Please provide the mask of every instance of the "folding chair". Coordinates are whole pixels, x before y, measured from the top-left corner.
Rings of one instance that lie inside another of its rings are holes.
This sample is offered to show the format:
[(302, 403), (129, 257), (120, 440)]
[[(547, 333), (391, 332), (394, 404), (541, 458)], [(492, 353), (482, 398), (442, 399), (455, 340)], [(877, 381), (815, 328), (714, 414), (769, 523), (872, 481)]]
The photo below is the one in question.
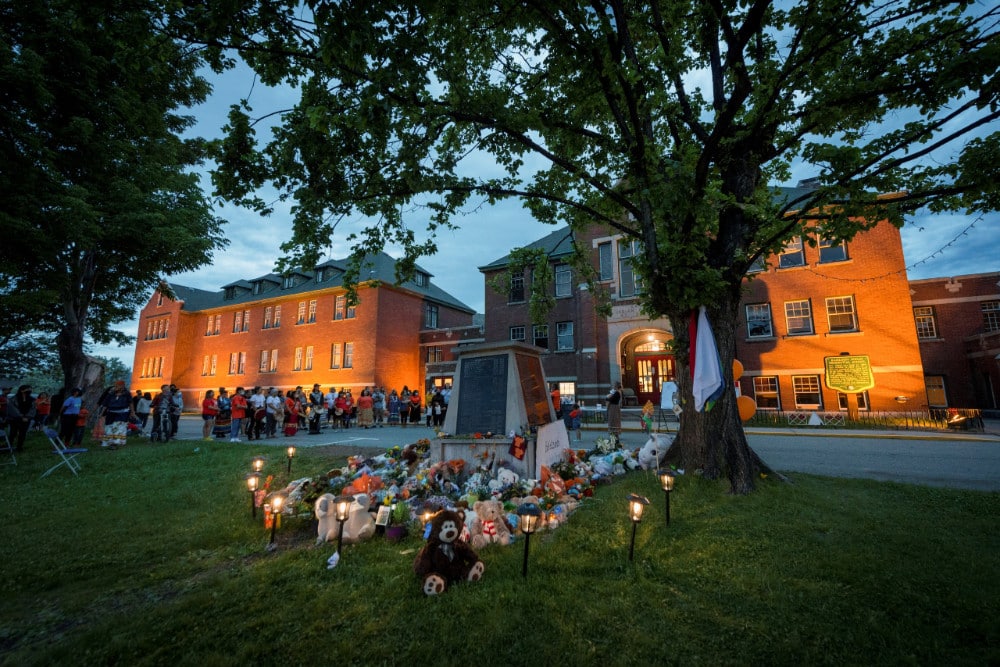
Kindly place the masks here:
[(0, 453), (6, 452), (10, 455), (11, 459), (10, 461), (5, 461), (4, 465), (10, 464), (17, 465), (16, 457), (8, 435), (6, 426), (0, 428), (0, 434), (2, 434), (2, 441), (0, 441)]
[(53, 447), (53, 452), (59, 456), (61, 460), (44, 473), (41, 477), (47, 476), (62, 465), (66, 465), (73, 473), (76, 476), (81, 468), (80, 463), (75, 460), (78, 455), (89, 450), (85, 448), (70, 448), (65, 445), (56, 431), (47, 427), (44, 431)]

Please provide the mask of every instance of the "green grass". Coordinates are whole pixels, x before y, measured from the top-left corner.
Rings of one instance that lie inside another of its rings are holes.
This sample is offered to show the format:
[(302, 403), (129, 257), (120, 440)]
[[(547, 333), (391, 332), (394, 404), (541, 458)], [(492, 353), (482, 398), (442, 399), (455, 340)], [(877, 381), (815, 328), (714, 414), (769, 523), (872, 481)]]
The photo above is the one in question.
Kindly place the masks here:
[[(267, 532), (250, 518), (249, 497), (242, 480), (255, 447), (190, 441), (163, 445), (135, 444), (116, 452), (89, 451), (79, 479), (63, 469), (42, 480), (38, 476), (54, 461), (35, 435), (17, 466), (0, 467), (0, 495), (5, 523), (0, 554), (4, 590), (0, 628), (0, 659), (4, 664), (369, 665), (935, 664), (980, 665), (1000, 662), (1000, 495), (798, 475), (790, 485), (766, 480), (752, 497), (729, 497), (724, 484), (683, 476), (671, 497), (671, 526), (663, 526), (663, 495), (650, 473), (634, 472), (598, 489), (561, 529), (532, 537), (528, 578), (521, 578), (523, 542), (481, 551), (488, 570), (480, 583), (456, 586), (439, 598), (424, 598), (411, 568), (419, 537), (391, 545), (380, 538), (346, 548), (337, 569), (325, 569), (333, 545), (317, 546), (310, 520), (291, 520), (280, 528), (278, 551), (266, 552)], [(299, 450), (294, 476), (317, 474), (344, 462), (329, 451)], [(623, 499), (634, 491), (653, 501), (637, 530), (634, 561), (627, 561), (631, 529)], [(287, 478), (280, 450), (272, 450), (271, 471), (282, 484)]]

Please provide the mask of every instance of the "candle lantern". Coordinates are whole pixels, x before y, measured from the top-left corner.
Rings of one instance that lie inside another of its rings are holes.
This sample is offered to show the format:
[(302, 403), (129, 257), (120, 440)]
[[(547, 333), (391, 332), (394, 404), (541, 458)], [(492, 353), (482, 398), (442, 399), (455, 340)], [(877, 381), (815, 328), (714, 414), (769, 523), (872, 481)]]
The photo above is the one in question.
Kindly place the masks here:
[(526, 503), (519, 506), (517, 510), (521, 532), (525, 535), (525, 543), (523, 559), (522, 576), (526, 578), (527, 574), (530, 537), (539, 527), (543, 514), (540, 508), (535, 503)]
[(265, 462), (265, 458), (262, 456), (257, 456), (252, 459), (252, 470), (257, 473), (261, 472), (264, 466)]
[(352, 496), (342, 495), (334, 498), (336, 517), (339, 525), (338, 529), (337, 550), (336, 554), (340, 555), (342, 544), (342, 537), (344, 528), (344, 524), (348, 518), (351, 505), (354, 499)]
[(270, 540), (270, 548), (274, 548), (277, 527), (280, 519), (280, 515), (284, 500), (284, 497), (280, 495), (274, 495), (271, 500), (272, 518)]
[(629, 515), (633, 525), (629, 553), (629, 560), (632, 561), (634, 553), (634, 545), (637, 525), (641, 520), (645, 507), (650, 504), (648, 498), (634, 494), (628, 495), (629, 511)]
[(256, 518), (256, 500), (255, 496), (260, 484), (260, 472), (252, 472), (245, 476), (246, 484), (250, 494), (251, 510), (253, 518)]
[(669, 526), (670, 520), (670, 495), (674, 486), (675, 476), (673, 472), (669, 469), (659, 469), (657, 475), (665, 494), (665, 525)]
[(289, 445), (287, 448), (287, 455), (288, 463), (287, 472), (291, 474), (292, 464), (292, 460), (296, 453), (296, 449), (294, 445)]

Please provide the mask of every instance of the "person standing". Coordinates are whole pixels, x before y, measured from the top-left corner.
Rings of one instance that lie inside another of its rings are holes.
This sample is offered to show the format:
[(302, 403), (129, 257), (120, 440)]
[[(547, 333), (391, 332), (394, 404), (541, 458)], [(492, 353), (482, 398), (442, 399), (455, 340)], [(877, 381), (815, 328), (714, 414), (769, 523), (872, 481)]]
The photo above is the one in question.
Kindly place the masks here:
[(409, 395), (407, 408), (408, 410), (408, 421), (412, 424), (419, 424), (421, 415), (421, 398), (418, 391), (414, 390)]
[(387, 401), (388, 413), (388, 424), (400, 424), (401, 403), (398, 395), (396, 389), (392, 389)]
[(35, 416), (35, 406), (30, 385), (25, 384), (20, 386), (14, 396), (8, 399), (7, 412), (7, 419), (10, 426), (10, 437), (17, 452), (22, 452), (28, 430)]
[(51, 400), (48, 393), (41, 391), (35, 401), (35, 415), (33, 424), (34, 430), (41, 430), (48, 426), (51, 409)]
[(610, 393), (607, 396), (607, 402), (608, 406), (607, 411), (608, 429), (613, 443), (618, 444), (621, 431), (621, 416), (622, 386), (620, 382), (615, 382)]
[(367, 429), (372, 427), (374, 422), (373, 411), (374, 402), (370, 392), (367, 388), (362, 390), (357, 402), (358, 418), (357, 422), (358, 426)]
[(428, 405), (428, 411), (432, 416), (432, 425), (438, 428), (442, 426), (444, 418), (444, 412), (445, 408), (444, 397), (441, 391), (436, 390), (432, 396)]
[(132, 400), (123, 380), (117, 380), (113, 386), (101, 399), (99, 403), (99, 416), (104, 418), (104, 436), (101, 443), (102, 448), (115, 449), (126, 444), (129, 422), (135, 415), (132, 406)]
[(240, 436), (242, 432), (242, 427), (248, 406), (248, 402), (245, 396), (243, 387), (237, 387), (230, 403), (231, 418), (230, 431), (230, 442), (241, 442)]
[(561, 395), (557, 384), (553, 384), (552, 389), (550, 393), (552, 405), (557, 419), (561, 419), (562, 417)]
[(140, 422), (140, 429), (143, 435), (145, 435), (145, 430), (148, 423), (152, 407), (152, 395), (148, 392), (144, 392), (135, 405), (135, 413)]
[(206, 390), (205, 396), (202, 402), (202, 408), (201, 412), (203, 421), (203, 440), (208, 441), (212, 440), (211, 434), (214, 427), (215, 420), (219, 410), (214, 390)]
[(170, 398), (170, 404), (171, 438), (177, 434), (179, 427), (179, 420), (184, 406), (182, 392), (176, 385), (172, 384), (170, 386), (171, 395)]
[(308, 396), (309, 408), (309, 434), (320, 434), (321, 430), (321, 420), (323, 416), (325, 401), (324, 395), (319, 384), (314, 384), (312, 390)]
[(384, 422), (385, 416), (386, 399), (384, 389), (385, 388), (375, 387), (372, 393), (373, 409), (374, 426), (381, 428)]
[(70, 442), (76, 429), (76, 425), (82, 405), (82, 389), (78, 387), (71, 389), (70, 395), (66, 397), (60, 409), (60, 437), (64, 443)]
[(266, 433), (265, 427), (266, 421), (266, 399), (264, 387), (257, 386), (248, 401), (249, 424), (247, 430), (247, 440), (260, 440), (263, 433)]

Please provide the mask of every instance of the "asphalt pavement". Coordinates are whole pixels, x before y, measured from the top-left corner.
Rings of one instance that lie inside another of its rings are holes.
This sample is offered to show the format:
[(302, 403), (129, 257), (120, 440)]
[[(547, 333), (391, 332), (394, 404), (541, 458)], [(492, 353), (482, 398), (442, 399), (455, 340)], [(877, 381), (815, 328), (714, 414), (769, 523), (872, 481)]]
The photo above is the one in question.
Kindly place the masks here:
[[(861, 478), (986, 491), (1000, 491), (1000, 422), (987, 421), (985, 432), (927, 431), (856, 431), (845, 429), (812, 430), (808, 428), (781, 429), (747, 428), (749, 444), (771, 468), (784, 473), (796, 472), (850, 478)], [(436, 431), (423, 425), (389, 426), (378, 428), (324, 428), (318, 436), (301, 429), (294, 437), (281, 436), (257, 441), (230, 443), (227, 438), (204, 442), (201, 438), (201, 418), (195, 415), (181, 417), (178, 440), (189, 441), (195, 446), (242, 447), (253, 453), (265, 452), (268, 448), (336, 447), (338, 455), (373, 454), (396, 445), (405, 445), (423, 438), (434, 439)], [(583, 429), (579, 447), (589, 449), (605, 431), (600, 425), (587, 425)], [(648, 438), (640, 430), (626, 429), (620, 439), (628, 449), (640, 448)], [(676, 422), (667, 429), (677, 431)]]

